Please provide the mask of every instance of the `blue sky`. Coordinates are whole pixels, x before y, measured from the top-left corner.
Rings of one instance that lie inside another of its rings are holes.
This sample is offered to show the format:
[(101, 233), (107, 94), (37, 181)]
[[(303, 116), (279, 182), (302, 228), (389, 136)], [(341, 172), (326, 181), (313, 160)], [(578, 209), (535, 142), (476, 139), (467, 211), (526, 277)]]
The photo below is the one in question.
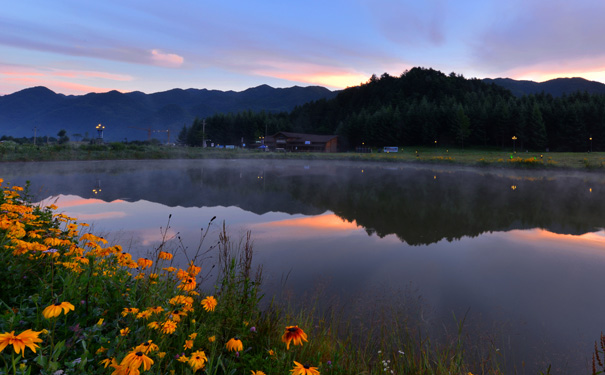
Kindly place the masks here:
[(437, 69), (447, 74), (455, 72), (469, 78), (504, 77), (542, 81), (558, 77), (578, 77), (605, 82), (605, 2), (601, 0), (577, 0), (573, 2), (557, 0), (458, 1), (438, 0), (413, 1), (375, 0), (325, 0), (237, 1), (192, 0), (156, 1), (21, 0), (4, 2), (0, 18), (0, 96), (34, 86), (45, 86), (58, 93), (80, 94), (113, 90), (155, 92), (178, 88), (201, 88), (238, 91), (263, 84), (279, 87), (321, 85), (334, 90), (357, 85), (385, 72), (396, 76), (415, 66)]

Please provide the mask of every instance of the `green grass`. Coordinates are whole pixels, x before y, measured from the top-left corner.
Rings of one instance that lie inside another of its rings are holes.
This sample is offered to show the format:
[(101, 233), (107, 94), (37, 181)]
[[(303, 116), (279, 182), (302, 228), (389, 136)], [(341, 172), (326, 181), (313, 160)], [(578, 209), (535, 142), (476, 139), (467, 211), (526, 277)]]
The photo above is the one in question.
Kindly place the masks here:
[[(3, 284), (0, 311), (0, 374), (118, 374), (142, 372), (152, 374), (191, 374), (195, 371), (207, 374), (250, 374), (259, 370), (268, 375), (290, 373), (295, 361), (313, 368), (321, 374), (461, 374), (499, 374), (501, 360), (493, 350), (472, 351), (464, 345), (463, 323), (458, 321), (459, 330), (445, 340), (431, 341), (413, 321), (407, 319), (396, 303), (363, 309), (365, 316), (342, 313), (336, 303), (326, 310), (318, 309), (319, 294), (307, 301), (295, 295), (293, 299), (276, 297), (261, 304), (262, 268), (252, 268), (253, 248), (250, 232), (242, 238), (232, 238), (219, 224), (217, 238), (211, 238), (208, 228), (218, 226), (210, 220), (198, 248), (183, 254), (188, 261), (184, 266), (174, 263), (174, 254), (185, 250), (177, 248), (170, 252), (165, 243), (152, 251), (149, 258), (134, 259), (118, 245), (110, 245), (77, 219), (54, 213), (55, 206), (36, 206), (29, 203), (27, 191), (2, 181), (0, 194), (0, 278)], [(292, 342), (288, 350), (282, 338), (289, 326), (297, 326), (307, 334), (307, 341)], [(218, 278), (208, 281), (209, 255), (218, 259)], [(241, 341), (242, 349), (230, 350), (228, 345), (234, 338)], [(211, 295), (217, 302), (214, 310), (203, 307)], [(23, 351), (14, 343), (24, 339), (26, 345)], [(203, 362), (203, 370), (193, 366)], [(300, 373), (316, 374), (303, 369)]]
[(239, 158), (254, 159), (294, 159), (396, 162), (422, 164), (445, 164), (484, 167), (510, 168), (557, 169), (605, 170), (605, 153), (601, 152), (586, 153), (556, 152), (543, 153), (531, 152), (517, 152), (498, 150), (423, 148), (402, 148), (396, 153), (375, 152), (371, 153), (299, 153), (265, 152), (254, 150), (234, 150), (172, 146), (113, 143), (101, 145), (79, 145), (73, 144), (32, 146), (34, 145), (18, 145), (13, 142), (0, 143), (0, 161), (108, 160), (139, 159), (233, 159)]

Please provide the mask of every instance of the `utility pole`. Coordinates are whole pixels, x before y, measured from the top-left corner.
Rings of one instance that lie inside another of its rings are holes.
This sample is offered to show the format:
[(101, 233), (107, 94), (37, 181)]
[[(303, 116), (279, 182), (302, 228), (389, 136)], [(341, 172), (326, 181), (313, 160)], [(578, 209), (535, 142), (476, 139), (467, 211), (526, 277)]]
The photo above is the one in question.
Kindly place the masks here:
[(34, 127), (34, 137), (33, 142), (34, 146), (36, 145), (36, 141), (37, 127)]
[(205, 127), (206, 123), (204, 118), (203, 121), (203, 142), (202, 147), (205, 148), (206, 148), (205, 131)]

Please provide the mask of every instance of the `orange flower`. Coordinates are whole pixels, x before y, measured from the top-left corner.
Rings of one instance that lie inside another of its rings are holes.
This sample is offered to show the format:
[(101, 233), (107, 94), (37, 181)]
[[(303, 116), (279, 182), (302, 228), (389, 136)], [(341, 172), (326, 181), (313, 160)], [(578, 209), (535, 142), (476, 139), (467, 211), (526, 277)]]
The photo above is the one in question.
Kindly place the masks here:
[(177, 323), (171, 320), (167, 320), (161, 325), (161, 329), (162, 333), (166, 334), (170, 334), (174, 333), (177, 327)]
[(120, 329), (120, 335), (123, 336), (127, 336), (130, 332), (130, 328), (127, 327), (123, 329)]
[(159, 350), (159, 347), (155, 344), (154, 344), (152, 340), (149, 340), (139, 345), (132, 350), (135, 352), (142, 352), (145, 354), (155, 351)]
[(63, 311), (66, 315), (70, 310), (74, 311), (75, 309), (74, 305), (68, 302), (62, 302), (60, 303), (58, 302), (45, 308), (42, 313), (45, 318), (48, 319), (59, 316)]
[(6, 332), (0, 335), (0, 352), (2, 352), (8, 345), (12, 345), (14, 350), (16, 354), (22, 353), (24, 355), (25, 346), (26, 347), (30, 348), (35, 354), (36, 348), (40, 347), (36, 344), (43, 341), (37, 337), (43, 332), (37, 332), (30, 329), (24, 331), (18, 335), (14, 335), (14, 331), (9, 332), (11, 333)]
[(131, 370), (138, 370), (141, 365), (143, 365), (143, 369), (144, 371), (148, 370), (154, 362), (152, 359), (147, 356), (142, 352), (138, 351), (136, 352), (134, 351), (125, 356), (119, 365), (126, 366)]
[(170, 260), (174, 257), (173, 256), (171, 253), (163, 252), (165, 251), (160, 251), (158, 255), (159, 260), (160, 259), (166, 260)]
[(207, 297), (203, 299), (201, 303), (203, 307), (206, 311), (214, 311), (216, 306), (217, 306), (217, 300), (212, 296), (207, 296)]
[(295, 361), (293, 361), (295, 365), (293, 369), (291, 369), (292, 375), (320, 375), (320, 373), (317, 369), (317, 367), (311, 367), (307, 364), (303, 365)]
[(289, 326), (285, 328), (285, 332), (282, 337), (282, 342), (286, 343), (288, 349), (291, 342), (295, 345), (302, 345), (302, 341), (308, 342), (306, 333), (302, 329), (297, 326)]
[(145, 269), (150, 267), (152, 265), (153, 261), (149, 259), (145, 258), (140, 258), (137, 260), (137, 264), (142, 268), (140, 269)]
[(191, 354), (191, 355), (188, 362), (189, 364), (192, 368), (194, 373), (198, 370), (203, 368), (207, 359), (206, 354), (202, 351), (196, 351)]
[(231, 338), (226, 344), (226, 348), (230, 351), (236, 351), (238, 352), (243, 350), (243, 345), (242, 341), (237, 338)]
[(193, 340), (186, 340), (184, 346), (183, 344), (184, 349), (191, 349), (193, 346)]
[(185, 291), (189, 291), (195, 289), (197, 283), (194, 277), (186, 277), (180, 281), (182, 282), (178, 287), (178, 288)]

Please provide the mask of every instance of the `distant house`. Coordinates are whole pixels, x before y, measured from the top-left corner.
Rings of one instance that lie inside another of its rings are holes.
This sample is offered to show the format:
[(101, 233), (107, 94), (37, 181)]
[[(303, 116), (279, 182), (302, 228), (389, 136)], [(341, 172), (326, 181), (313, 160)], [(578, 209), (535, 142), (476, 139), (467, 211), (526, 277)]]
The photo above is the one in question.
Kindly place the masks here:
[(268, 136), (266, 140), (267, 146), (272, 150), (283, 150), (293, 152), (337, 152), (337, 145), (338, 135), (323, 135), (307, 134), (287, 132), (278, 132), (272, 136)]

